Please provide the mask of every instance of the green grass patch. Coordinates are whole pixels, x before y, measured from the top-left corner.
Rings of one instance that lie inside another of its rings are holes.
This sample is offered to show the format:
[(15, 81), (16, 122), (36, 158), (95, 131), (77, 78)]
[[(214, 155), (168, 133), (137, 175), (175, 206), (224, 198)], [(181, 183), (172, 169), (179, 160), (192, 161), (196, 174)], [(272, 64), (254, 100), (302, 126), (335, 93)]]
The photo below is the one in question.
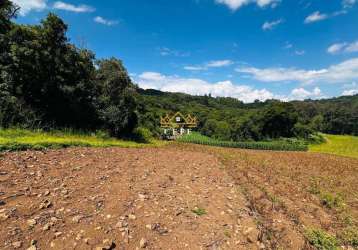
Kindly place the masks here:
[(338, 194), (335, 194), (322, 190), (320, 186), (320, 180), (316, 178), (312, 178), (310, 186), (308, 188), (308, 192), (315, 195), (319, 198), (322, 205), (330, 209), (340, 209), (344, 208), (345, 204), (342, 195)]
[(343, 230), (338, 236), (341, 241), (342, 242), (347, 245), (349, 245), (355, 248), (358, 248), (358, 228), (353, 226), (351, 227), (349, 227)]
[(326, 142), (318, 145), (310, 145), (309, 147), (309, 151), (314, 152), (326, 153), (344, 156), (358, 158), (358, 136), (353, 136), (331, 135), (324, 135), (326, 139)]
[(192, 210), (193, 213), (199, 216), (205, 215), (207, 213), (205, 209), (204, 208), (196, 207)]
[(260, 150), (265, 150), (288, 151), (307, 151), (308, 149), (307, 145), (304, 142), (295, 140), (280, 140), (274, 141), (252, 142), (244, 142), (224, 141), (218, 140), (202, 135), (199, 133), (192, 133), (189, 135), (185, 135), (178, 139), (179, 142), (215, 146), (233, 148), (251, 149)]
[(336, 195), (331, 193), (326, 192), (322, 192), (319, 194), (318, 195), (321, 201), (322, 205), (330, 209), (337, 208), (335, 209), (342, 208), (344, 204), (343, 199), (340, 195)]
[(156, 140), (152, 140), (148, 143), (140, 143), (133, 141), (121, 140), (109, 137), (103, 132), (92, 133), (81, 132), (77, 132), (69, 130), (45, 132), (41, 130), (29, 130), (13, 128), (11, 129), (0, 129), (0, 151), (14, 151), (32, 149), (32, 150), (55, 149), (77, 146), (82, 147), (134, 147), (159, 146), (165, 143)]
[(339, 248), (339, 243), (335, 236), (331, 235), (328, 233), (320, 229), (314, 229), (310, 228), (312, 229), (307, 229), (305, 232), (305, 236), (311, 245), (315, 247), (316, 249), (321, 250), (338, 250)]

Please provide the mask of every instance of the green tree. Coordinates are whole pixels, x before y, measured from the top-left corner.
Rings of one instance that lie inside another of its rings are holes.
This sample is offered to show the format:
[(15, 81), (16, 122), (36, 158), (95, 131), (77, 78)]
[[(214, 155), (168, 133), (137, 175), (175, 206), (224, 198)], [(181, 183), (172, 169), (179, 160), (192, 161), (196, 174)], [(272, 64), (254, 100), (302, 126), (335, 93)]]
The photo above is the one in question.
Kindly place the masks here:
[(96, 72), (96, 77), (100, 95), (97, 104), (101, 119), (104, 123), (106, 128), (108, 129), (112, 136), (119, 136), (131, 133), (137, 125), (138, 120), (136, 112), (137, 108), (137, 104), (135, 96), (136, 94), (135, 87), (121, 61), (112, 57), (111, 59), (98, 61), (98, 69)]
[(255, 116), (250, 116), (242, 119), (237, 120), (237, 121), (233, 129), (232, 137), (235, 141), (256, 140), (260, 140), (262, 136), (261, 133), (262, 128), (260, 122)]
[(261, 118), (263, 126), (262, 129), (262, 136), (272, 138), (285, 137), (290, 137), (294, 136), (293, 131), (294, 126), (298, 120), (298, 114), (295, 109), (293, 105), (289, 103), (276, 102), (266, 108), (263, 113)]
[(2, 78), (7, 90), (11, 96), (17, 99), (16, 103), (21, 103), (22, 106), (32, 110), (40, 117), (44, 124), (61, 127), (66, 126), (81, 128), (89, 128), (94, 127), (97, 121), (95, 107), (92, 102), (96, 94), (94, 78), (95, 69), (93, 64), (94, 56), (91, 52), (84, 50), (80, 50), (68, 42), (66, 35), (67, 26), (60, 18), (53, 14), (49, 14), (47, 18), (42, 21), (41, 25), (34, 26), (13, 24), (7, 35), (9, 43), (8, 61), (1, 63), (2, 71)]
[(12, 27), (11, 17), (12, 18), (16, 17), (16, 14), (19, 8), (10, 1), (8, 0), (0, 1), (0, 127), (5, 127), (11, 124), (16, 123), (25, 122), (24, 112), (20, 112), (24, 110), (23, 106), (17, 98), (12, 94), (13, 84), (12, 78), (7, 71), (9, 63), (11, 62), (10, 52), (10, 40), (8, 34)]
[(324, 118), (322, 115), (317, 115), (313, 117), (310, 123), (310, 126), (313, 130), (318, 131), (322, 131), (323, 128)]
[(300, 138), (308, 139), (310, 135), (311, 135), (315, 132), (309, 127), (311, 126), (305, 125), (299, 122), (295, 124), (293, 128), (293, 133), (295, 137)]
[(231, 138), (231, 130), (229, 124), (225, 121), (220, 121), (217, 123), (217, 127), (215, 132), (216, 136), (215, 137), (222, 140), (230, 140)]
[(217, 126), (217, 121), (213, 119), (208, 119), (204, 124), (201, 130), (201, 132), (205, 135), (210, 137), (214, 137)]
[(206, 121), (202, 129), (202, 133), (205, 135), (210, 136), (217, 139), (226, 140), (230, 140), (231, 131), (228, 123), (224, 121), (218, 121), (214, 119), (210, 119)]
[(6, 32), (10, 27), (11, 25), (11, 19), (16, 17), (19, 7), (8, 0), (4, 0), (0, 1), (0, 33)]

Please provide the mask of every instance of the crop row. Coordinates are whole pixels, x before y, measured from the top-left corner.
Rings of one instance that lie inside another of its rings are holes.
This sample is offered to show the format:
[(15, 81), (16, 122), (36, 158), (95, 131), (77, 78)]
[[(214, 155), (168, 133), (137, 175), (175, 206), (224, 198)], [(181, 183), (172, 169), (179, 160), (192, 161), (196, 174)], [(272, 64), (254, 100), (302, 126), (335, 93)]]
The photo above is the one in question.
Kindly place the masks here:
[(298, 142), (282, 141), (273, 141), (253, 142), (249, 141), (249, 142), (222, 141), (214, 139), (201, 135), (197, 133), (192, 133), (192, 134), (184, 136), (178, 139), (178, 141), (186, 143), (191, 143), (204, 145), (224, 147), (233, 148), (251, 149), (260, 150), (264, 150), (287, 151), (307, 151), (308, 149), (307, 145), (303, 143)]

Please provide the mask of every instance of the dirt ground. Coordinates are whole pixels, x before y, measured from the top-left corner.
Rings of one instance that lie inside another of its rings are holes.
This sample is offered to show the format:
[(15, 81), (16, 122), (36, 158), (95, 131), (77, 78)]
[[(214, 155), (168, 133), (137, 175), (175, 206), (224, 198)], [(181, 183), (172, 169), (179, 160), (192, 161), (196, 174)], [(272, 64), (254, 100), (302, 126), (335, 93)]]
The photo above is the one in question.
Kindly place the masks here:
[[(358, 218), (358, 160), (354, 159), (311, 153), (277, 152), (224, 149), (190, 145), (171, 145), (161, 148), (130, 149), (116, 148), (74, 148), (41, 152), (32, 151), (8, 153), (0, 155), (0, 249), (183, 249), (312, 249), (304, 236), (305, 227), (317, 227), (336, 234), (347, 228), (342, 216), (350, 216), (353, 220), (350, 225), (356, 226), (354, 218)], [(317, 190), (344, 194), (344, 209), (328, 208), (320, 200)]]

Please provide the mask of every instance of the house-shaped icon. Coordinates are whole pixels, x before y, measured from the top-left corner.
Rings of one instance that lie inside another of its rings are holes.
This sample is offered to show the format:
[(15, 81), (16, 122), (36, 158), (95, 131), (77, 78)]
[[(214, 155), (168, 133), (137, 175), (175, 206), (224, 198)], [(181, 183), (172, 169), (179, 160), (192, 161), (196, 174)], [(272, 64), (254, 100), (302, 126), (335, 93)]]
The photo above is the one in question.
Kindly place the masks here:
[(170, 135), (170, 139), (174, 139), (178, 136), (179, 136), (190, 133), (191, 129), (197, 127), (197, 118), (189, 114), (185, 117), (181, 112), (177, 112), (173, 115), (166, 114), (164, 117), (161, 117), (160, 122), (161, 127), (164, 129), (164, 134), (168, 139), (168, 135)]

